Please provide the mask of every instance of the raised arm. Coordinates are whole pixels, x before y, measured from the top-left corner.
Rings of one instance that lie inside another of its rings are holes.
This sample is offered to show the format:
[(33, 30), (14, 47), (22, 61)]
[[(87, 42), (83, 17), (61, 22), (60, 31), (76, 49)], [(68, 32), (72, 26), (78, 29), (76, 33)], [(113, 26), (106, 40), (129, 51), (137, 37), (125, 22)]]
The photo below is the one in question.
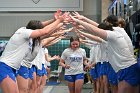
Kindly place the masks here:
[(66, 38), (63, 36), (58, 36), (60, 37), (56, 38), (52, 41), (45, 46), (50, 46), (58, 42), (63, 38)]
[(50, 24), (56, 20), (54, 19), (49, 19), (51, 20), (44, 21), (42, 22), (43, 26), (46, 26)]
[(46, 26), (42, 29), (38, 29), (33, 31), (30, 36), (31, 38), (35, 38), (38, 37), (52, 33), (63, 20), (64, 19), (57, 19), (57, 20), (50, 24)]
[(106, 40), (107, 36), (107, 32), (106, 31), (95, 26), (81, 20), (77, 19), (72, 16), (70, 17), (74, 20), (73, 21), (85, 27), (87, 30), (88, 31), (96, 36), (98, 36), (105, 40)]
[(92, 40), (96, 41), (100, 43), (102, 42), (102, 39), (100, 37), (92, 35), (88, 33), (82, 32), (81, 31), (77, 29), (77, 31), (76, 32), (83, 35)]
[(80, 20), (82, 20), (97, 27), (99, 24), (96, 22), (82, 15), (81, 15), (77, 12), (73, 12), (74, 16)]
[(59, 37), (59, 34), (58, 36), (50, 37), (43, 39), (41, 43), (42, 43), (42, 46), (45, 46), (51, 43), (51, 42)]
[(70, 32), (74, 29), (72, 28), (68, 28), (70, 29), (61, 30), (61, 29), (58, 31), (52, 34), (51, 36), (63, 35), (68, 33), (69, 32)]

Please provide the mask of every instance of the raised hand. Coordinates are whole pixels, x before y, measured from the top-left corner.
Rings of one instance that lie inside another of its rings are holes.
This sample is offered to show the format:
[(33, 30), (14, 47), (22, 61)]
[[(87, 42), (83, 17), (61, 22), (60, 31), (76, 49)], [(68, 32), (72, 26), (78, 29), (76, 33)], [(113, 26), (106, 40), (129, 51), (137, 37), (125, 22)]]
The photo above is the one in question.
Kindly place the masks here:
[(75, 16), (73, 17), (80, 19), (78, 20), (83, 20), (84, 18), (84, 16), (79, 14), (78, 12), (73, 12), (71, 13)]
[(70, 12), (66, 12), (63, 14), (64, 20), (65, 25), (66, 24), (70, 24), (71, 17), (69, 16), (70, 14)]
[(82, 30), (86, 30), (86, 28), (81, 25), (79, 25), (78, 24), (77, 29)]
[(78, 26), (77, 21), (79, 20), (74, 17), (75, 16), (69, 15), (71, 18), (70, 22), (74, 25), (73, 26), (77, 27)]
[(55, 14), (54, 12), (54, 17), (57, 21), (57, 19), (62, 20), (60, 21), (64, 23), (64, 21), (65, 21), (68, 14), (69, 13), (62, 13), (62, 12), (59, 8)]
[(60, 18), (58, 17), (62, 15), (62, 12), (59, 8), (56, 12), (55, 14), (54, 12), (54, 18), (56, 19)]

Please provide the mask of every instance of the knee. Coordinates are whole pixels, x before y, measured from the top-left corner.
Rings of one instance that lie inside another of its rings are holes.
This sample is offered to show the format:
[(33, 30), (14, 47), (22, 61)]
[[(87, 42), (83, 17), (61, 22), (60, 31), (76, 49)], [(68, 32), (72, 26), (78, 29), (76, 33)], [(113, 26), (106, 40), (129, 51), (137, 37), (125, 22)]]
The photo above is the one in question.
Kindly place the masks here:
[(29, 89), (28, 87), (21, 87), (23, 88), (19, 88), (19, 91), (22, 93), (28, 93)]

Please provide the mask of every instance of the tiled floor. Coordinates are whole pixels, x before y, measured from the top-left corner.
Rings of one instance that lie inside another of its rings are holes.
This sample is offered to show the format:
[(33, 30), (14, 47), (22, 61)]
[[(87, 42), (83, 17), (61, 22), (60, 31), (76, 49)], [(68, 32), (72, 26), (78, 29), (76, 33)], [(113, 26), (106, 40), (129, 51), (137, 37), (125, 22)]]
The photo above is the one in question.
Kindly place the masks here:
[[(44, 89), (43, 93), (69, 93), (68, 88), (65, 82), (63, 82), (57, 85), (55, 85), (51, 86), (53, 85), (47, 85), (49, 86), (46, 85)], [(91, 83), (87, 84), (84, 84), (83, 86), (82, 93), (92, 93), (92, 87)]]
[[(46, 85), (43, 91), (43, 93), (69, 93), (68, 90), (67, 86), (65, 85), (67, 84), (62, 83), (58, 85), (52, 85), (54, 86), (50, 85), (46, 86), (48, 85)], [(92, 93), (92, 85), (90, 84), (84, 84), (82, 91), (82, 93)], [(0, 93), (3, 93), (1, 91), (0, 89)]]

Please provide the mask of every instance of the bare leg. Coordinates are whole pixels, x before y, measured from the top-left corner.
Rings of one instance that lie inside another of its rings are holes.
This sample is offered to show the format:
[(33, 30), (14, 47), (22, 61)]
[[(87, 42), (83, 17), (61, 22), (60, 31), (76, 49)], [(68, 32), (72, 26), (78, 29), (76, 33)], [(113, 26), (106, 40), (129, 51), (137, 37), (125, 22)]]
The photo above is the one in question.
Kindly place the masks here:
[(103, 80), (103, 76), (100, 76), (99, 79), (99, 83), (100, 85), (99, 90), (100, 88), (100, 93), (104, 93), (104, 87)]
[(109, 87), (108, 80), (106, 75), (103, 75), (103, 81), (104, 87), (103, 85), (104, 89), (104, 93), (109, 93)]
[(39, 93), (43, 93), (43, 89), (46, 84), (46, 82), (47, 76), (45, 74), (43, 77), (42, 75), (41, 83), (39, 89)]
[(16, 82), (12, 80), (8, 75), (1, 83), (0, 85), (2, 90), (2, 93), (19, 93), (18, 86)]
[(36, 77), (36, 73), (34, 71), (33, 75), (33, 79), (31, 83), (30, 81), (31, 84), (29, 89), (29, 93), (37, 93), (37, 86)]
[(96, 91), (96, 80), (92, 80), (93, 88), (93, 92), (96, 93), (97, 89)]
[(96, 80), (96, 93), (100, 93), (100, 82), (98, 77)]
[(34, 93), (30, 91), (31, 89), (32, 81), (29, 77), (28, 86), (29, 90), (28, 93)]
[(124, 80), (120, 82), (119, 81), (118, 88), (118, 93), (140, 93), (138, 92), (139, 90), (139, 86), (132, 86)]
[(118, 93), (118, 85), (110, 85), (111, 89), (111, 93)]
[(19, 75), (15, 78), (17, 78), (18, 87), (19, 89), (19, 93), (28, 93), (29, 90), (28, 85), (28, 79), (23, 78), (23, 77)]
[(84, 81), (83, 79), (79, 79), (75, 81), (75, 93), (81, 93), (82, 89), (82, 88)]
[(42, 76), (37, 75), (36, 77), (37, 87), (37, 93), (40, 93), (40, 88), (41, 84)]
[(75, 82), (68, 82), (69, 93), (75, 93)]

